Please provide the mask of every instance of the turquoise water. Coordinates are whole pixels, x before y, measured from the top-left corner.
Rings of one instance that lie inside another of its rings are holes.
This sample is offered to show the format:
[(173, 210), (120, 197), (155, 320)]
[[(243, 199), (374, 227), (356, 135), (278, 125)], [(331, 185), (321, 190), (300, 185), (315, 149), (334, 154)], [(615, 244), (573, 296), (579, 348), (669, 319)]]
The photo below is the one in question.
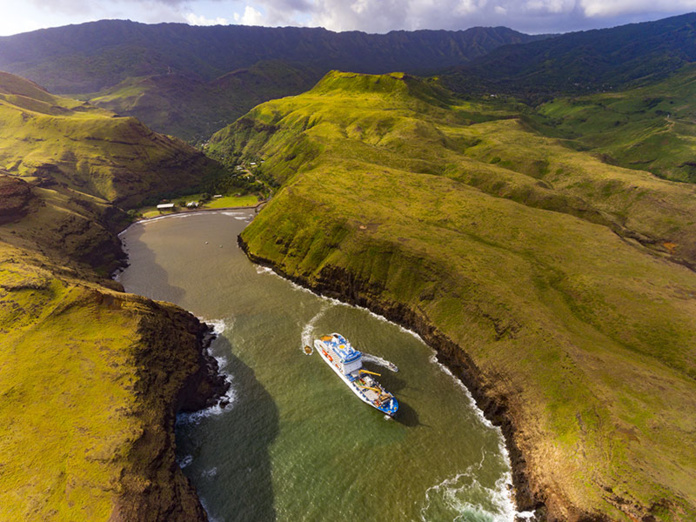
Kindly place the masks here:
[[(135, 224), (122, 235), (132, 264), (119, 278), (128, 291), (179, 304), (214, 325), (221, 334), (210, 348), (232, 383), (227, 407), (179, 417), (177, 424), (177, 450), (181, 466), (198, 491), (212, 520), (231, 521), (367, 520), (374, 521), (428, 520), (511, 521), (516, 513), (509, 495), (510, 471), (500, 432), (484, 420), (461, 384), (436, 362), (433, 352), (415, 335), (366, 311), (317, 296), (248, 261), (235, 240), (251, 216), (247, 213), (230, 211), (173, 217)], [(358, 349), (397, 364), (398, 374), (376, 364), (366, 363), (367, 369), (381, 373), (380, 382), (397, 397), (401, 410), (394, 421), (358, 400), (316, 353), (307, 357), (301, 348), (319, 334), (341, 332)]]

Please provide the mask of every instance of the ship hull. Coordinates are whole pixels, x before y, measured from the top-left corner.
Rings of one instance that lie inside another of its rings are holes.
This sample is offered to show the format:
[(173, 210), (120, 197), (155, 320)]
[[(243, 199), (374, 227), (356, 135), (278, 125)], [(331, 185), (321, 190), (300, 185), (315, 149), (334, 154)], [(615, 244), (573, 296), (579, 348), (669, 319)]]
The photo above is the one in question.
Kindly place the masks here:
[(374, 408), (391, 417), (395, 415), (398, 409), (398, 401), (393, 397), (385, 404), (377, 404), (368, 398), (365, 392), (360, 386), (356, 384), (356, 379), (344, 374), (343, 373), (337, 363), (330, 354), (330, 349), (320, 340), (315, 340), (314, 345), (316, 350), (323, 359), (359, 399)]

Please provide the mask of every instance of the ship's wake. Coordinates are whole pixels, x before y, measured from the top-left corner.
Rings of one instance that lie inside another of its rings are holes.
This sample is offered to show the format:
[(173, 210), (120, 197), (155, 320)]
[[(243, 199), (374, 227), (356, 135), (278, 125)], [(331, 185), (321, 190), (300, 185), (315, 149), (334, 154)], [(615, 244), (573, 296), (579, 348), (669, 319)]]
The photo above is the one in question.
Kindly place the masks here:
[(363, 361), (369, 362), (388, 369), (394, 372), (398, 372), (399, 370), (397, 366), (393, 363), (387, 360), (377, 356), (371, 354), (363, 353), (362, 358)]
[[(313, 352), (313, 342), (315, 334), (315, 327), (317, 322), (332, 305), (329, 303), (324, 303), (321, 308), (304, 326), (301, 335), (301, 350), (307, 355), (311, 355)], [(309, 347), (309, 352), (304, 348)]]

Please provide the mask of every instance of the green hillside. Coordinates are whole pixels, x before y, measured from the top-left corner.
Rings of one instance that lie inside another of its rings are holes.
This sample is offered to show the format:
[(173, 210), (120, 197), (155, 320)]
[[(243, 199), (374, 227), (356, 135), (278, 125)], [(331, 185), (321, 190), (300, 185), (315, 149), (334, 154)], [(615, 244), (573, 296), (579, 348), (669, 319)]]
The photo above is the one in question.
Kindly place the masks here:
[(694, 154), (696, 144), (694, 120), (696, 103), (696, 66), (690, 64), (668, 79), (652, 85), (627, 91), (591, 95), (572, 98), (558, 98), (541, 106), (537, 112), (544, 118), (534, 120), (541, 132), (568, 139), (569, 146), (601, 154), (604, 161), (630, 168), (648, 170), (664, 178), (692, 183), (696, 182), (696, 161)]
[(464, 31), (397, 31), (387, 34), (368, 34), (354, 31), (337, 33), (320, 28), (225, 26), (204, 27), (170, 23), (149, 25), (123, 20), (104, 20), (72, 26), (47, 29), (0, 38), (0, 69), (31, 79), (55, 93), (77, 96), (125, 116), (134, 116), (153, 129), (195, 143), (205, 140), (214, 132), (231, 123), (259, 103), (275, 98), (298, 94), (308, 89), (332, 68), (374, 73), (404, 70), (411, 72), (430, 72), (467, 62), (502, 45), (534, 41), (546, 37), (526, 35), (504, 27), (468, 29)]
[(561, 140), (541, 136), (519, 117), (520, 107), (500, 102), (460, 102), (436, 86), (400, 74), (372, 76), (333, 72), (306, 94), (263, 104), (211, 139), (210, 149), (221, 157), (239, 155), (248, 160), (263, 160), (264, 172), (283, 186), (240, 238), (253, 259), (266, 263), (319, 291), (354, 301), (413, 328), (438, 349), (473, 390), (482, 407), (503, 424), (511, 445), (524, 455), (513, 462), (521, 509), (543, 504), (550, 520), (587, 518), (689, 520), (696, 516), (696, 424), (696, 274), (682, 265), (696, 262), (693, 186), (658, 179), (652, 174), (605, 164), (592, 155), (569, 149)]
[(468, 63), (451, 68), (442, 75), (449, 88), (463, 94), (478, 93), (505, 93), (535, 101), (566, 94), (584, 94), (624, 89), (656, 82), (667, 78), (686, 65), (696, 62), (696, 48), (693, 44), (696, 33), (696, 12), (649, 22), (629, 24), (611, 28), (568, 33), (552, 38), (516, 45), (502, 46)]
[(216, 366), (202, 351), (207, 328), (191, 315), (174, 306), (123, 293), (119, 284), (107, 278), (123, 256), (117, 234), (128, 222), (125, 214), (114, 202), (134, 203), (146, 196), (191, 183), (220, 167), (183, 144), (156, 134), (131, 118), (121, 118), (79, 102), (53, 96), (30, 82), (7, 74), (0, 74), (0, 163), (8, 170), (0, 170), (0, 423), (4, 428), (0, 443), (0, 520), (206, 520), (205, 512), (190, 484), (175, 463), (173, 423), (178, 409), (199, 409), (225, 385), (216, 374)]
[(195, 26), (179, 23), (144, 24), (125, 20), (102, 20), (76, 25), (45, 29), (0, 38), (0, 69), (34, 80), (54, 93), (71, 94), (102, 91), (131, 78), (162, 75), (170, 73), (196, 77), (206, 81), (211, 81), (231, 72), (252, 67), (267, 60), (278, 60), (292, 64), (301, 64), (322, 74), (333, 68), (375, 73), (394, 70), (431, 71), (466, 62), (502, 45), (538, 40), (545, 37), (528, 35), (503, 27), (476, 27), (460, 31), (428, 30), (410, 31), (396, 31), (386, 34), (369, 34), (357, 31), (333, 32), (322, 28), (266, 27), (237, 25)]
[(0, 167), (13, 175), (41, 178), (47, 184), (59, 184), (75, 191), (127, 206), (135, 206), (147, 197), (191, 186), (223, 173), (220, 166), (181, 141), (155, 133), (133, 118), (116, 116), (112, 113), (75, 100), (53, 96), (30, 82), (6, 73), (0, 73)]
[(126, 79), (117, 85), (99, 93), (81, 96), (93, 104), (123, 115), (132, 116), (147, 123), (154, 130), (181, 138), (189, 142), (197, 142), (205, 140), (216, 131), (233, 122), (253, 107), (268, 100), (302, 92), (312, 87), (321, 75), (306, 67), (289, 65), (279, 61), (262, 61), (249, 68), (236, 70), (211, 81), (205, 81), (197, 77), (178, 74), (169, 74)]

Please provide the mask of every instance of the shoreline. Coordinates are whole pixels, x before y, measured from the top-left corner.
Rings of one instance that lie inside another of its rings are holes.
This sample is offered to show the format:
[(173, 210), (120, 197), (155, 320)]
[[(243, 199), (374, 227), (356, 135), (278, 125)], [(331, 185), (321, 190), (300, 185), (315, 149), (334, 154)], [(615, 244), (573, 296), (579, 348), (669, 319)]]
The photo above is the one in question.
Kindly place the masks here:
[[(132, 226), (140, 223), (144, 223), (167, 218), (188, 215), (192, 215), (200, 213), (231, 211), (253, 210), (256, 215), (263, 206), (269, 202), (267, 201), (263, 201), (253, 206), (226, 207), (216, 208), (201, 208), (193, 210), (183, 210), (179, 212), (174, 212), (151, 217), (143, 217), (131, 222), (124, 228), (116, 233), (118, 238)], [(124, 251), (124, 253), (127, 259), (127, 252)], [(114, 273), (118, 272), (117, 269)]]
[[(333, 287), (329, 284), (312, 287), (303, 279), (291, 276), (283, 271), (272, 261), (250, 253), (247, 245), (239, 234), (237, 239), (239, 246), (251, 261), (257, 265), (267, 267), (279, 276), (321, 297), (335, 299), (346, 304), (363, 308), (418, 335), (428, 347), (434, 350), (438, 362), (447, 368), (469, 391), (476, 405), (481, 411), (486, 419), (501, 430), (510, 461), (513, 491), (512, 497), (517, 513), (534, 512), (534, 520), (547, 520), (547, 507), (541, 494), (533, 492), (525, 457), (517, 443), (515, 422), (507, 404), (498, 401), (484, 393), (489, 385), (483, 381), (480, 371), (465, 351), (434, 327), (424, 318), (419, 316), (406, 306), (399, 304), (386, 305), (359, 295), (357, 299), (341, 292), (338, 284)], [(529, 518), (516, 516), (515, 520), (520, 522)]]
[[(251, 262), (257, 265), (267, 267), (280, 277), (324, 298), (335, 299), (343, 303), (362, 308), (402, 327), (419, 336), (423, 342), (433, 350), (438, 362), (450, 371), (452, 376), (466, 388), (484, 417), (501, 431), (505, 448), (508, 454), (513, 490), (512, 499), (518, 515), (524, 512), (534, 512), (532, 520), (546, 520), (546, 507), (543, 501), (534, 494), (530, 487), (525, 459), (515, 440), (515, 427), (506, 404), (500, 404), (485, 395), (486, 384), (480, 381), (480, 372), (463, 350), (445, 336), (437, 331), (422, 318), (418, 317), (409, 309), (403, 306), (386, 307), (377, 302), (372, 302), (366, 299), (351, 299), (339, 291), (328, 286), (321, 288), (312, 288), (304, 280), (290, 276), (282, 271), (270, 261), (251, 254), (242, 238), (238, 234), (237, 241), (239, 246)], [(132, 225), (153, 220), (174, 217), (178, 215), (206, 212), (220, 212), (234, 210), (245, 210), (258, 212), (258, 208), (267, 202), (263, 202), (253, 207), (229, 207), (217, 209), (201, 209), (179, 213), (174, 213), (135, 221), (119, 233), (119, 237)], [(524, 517), (516, 516), (515, 520), (520, 522), (530, 520), (529, 516)], [(213, 405), (208, 403), (197, 411), (202, 411)], [(118, 276), (119, 270), (113, 276)]]

